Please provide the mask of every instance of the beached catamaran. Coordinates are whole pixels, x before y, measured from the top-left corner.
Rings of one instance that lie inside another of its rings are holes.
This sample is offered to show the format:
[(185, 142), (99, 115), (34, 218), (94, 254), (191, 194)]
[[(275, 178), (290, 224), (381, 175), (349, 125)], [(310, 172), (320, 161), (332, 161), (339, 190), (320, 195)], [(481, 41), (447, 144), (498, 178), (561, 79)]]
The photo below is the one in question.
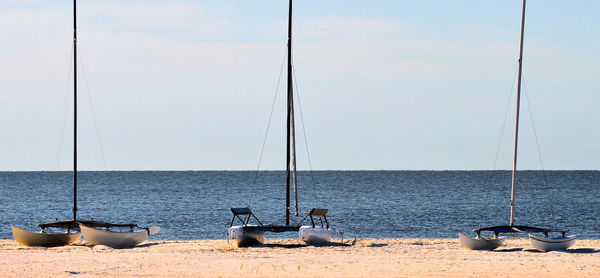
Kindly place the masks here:
[[(534, 248), (544, 252), (555, 250), (565, 250), (574, 244), (576, 240), (576, 235), (565, 236), (568, 230), (551, 229), (519, 225), (514, 225), (515, 199), (515, 189), (517, 170), (517, 154), (519, 123), (519, 112), (522, 75), (523, 44), (526, 4), (526, 0), (522, 1), (522, 9), (520, 41), (518, 67), (518, 74), (516, 102), (516, 108), (513, 159), (512, 179), (511, 186), (510, 218), (509, 225), (505, 225), (473, 229), (476, 234), (475, 238), (469, 237), (459, 232), (459, 236), (462, 246), (467, 249), (474, 250), (492, 250), (500, 247), (503, 243), (504, 237), (499, 237), (500, 234), (513, 233), (527, 233)], [(491, 233), (495, 236), (489, 238), (481, 236), (481, 233)], [(549, 237), (549, 233), (560, 233), (559, 237)], [(543, 236), (539, 236), (534, 234), (542, 234)]]
[[(13, 236), (18, 243), (28, 246), (40, 246), (51, 247), (69, 245), (78, 241), (83, 236), (87, 243), (94, 245), (105, 245), (119, 247), (129, 247), (134, 246), (146, 240), (149, 235), (158, 233), (161, 229), (156, 226), (145, 228), (138, 227), (136, 224), (117, 224), (91, 220), (81, 220), (77, 219), (77, 39), (76, 0), (73, 0), (73, 46), (74, 78), (74, 93), (73, 146), (73, 206), (72, 208), (73, 218), (70, 220), (55, 221), (37, 224), (41, 231), (36, 233), (28, 231), (12, 226)], [(126, 229), (126, 232), (112, 232), (111, 229)], [(141, 230), (136, 232), (135, 229)]]
[[(231, 208), (233, 215), (228, 232), (228, 240), (239, 246), (249, 246), (257, 244), (261, 244), (265, 242), (265, 232), (273, 232), (277, 233), (298, 231), (300, 239), (310, 244), (321, 244), (331, 242), (331, 230), (326, 215), (329, 210), (323, 209), (313, 208), (297, 225), (290, 225), (290, 184), (293, 184), (295, 207), (295, 215), (298, 216), (297, 182), (296, 161), (295, 134), (294, 114), (292, 66), (292, 0), (289, 0), (288, 32), (287, 55), (287, 140), (286, 163), (286, 192), (285, 225), (264, 225), (253, 213), (248, 207), (240, 208)], [(310, 225), (301, 226), (306, 219), (310, 219)], [(242, 224), (234, 225), (237, 219)], [(257, 223), (251, 225), (251, 221)]]

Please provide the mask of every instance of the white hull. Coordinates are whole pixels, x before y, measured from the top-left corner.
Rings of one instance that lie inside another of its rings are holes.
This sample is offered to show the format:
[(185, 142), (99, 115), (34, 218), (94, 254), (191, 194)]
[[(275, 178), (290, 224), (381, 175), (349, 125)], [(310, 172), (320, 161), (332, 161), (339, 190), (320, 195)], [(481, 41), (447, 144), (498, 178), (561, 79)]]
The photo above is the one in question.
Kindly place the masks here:
[(576, 241), (576, 236), (572, 235), (572, 236), (552, 238), (548, 238), (540, 237), (530, 234), (529, 235), (530, 241), (534, 248), (538, 250), (543, 252), (554, 251), (562, 251), (567, 249), (573, 245)]
[(81, 232), (86, 242), (92, 245), (104, 245), (114, 247), (122, 248), (133, 247), (147, 240), (149, 235), (148, 231), (130, 232), (117, 232), (105, 231), (96, 229), (82, 225), (80, 225)]
[(465, 249), (472, 250), (493, 250), (503, 245), (503, 237), (493, 238), (481, 238), (483, 237), (472, 238), (461, 233), (458, 233), (461, 244)]
[(299, 238), (304, 241), (308, 244), (313, 244), (317, 245), (324, 244), (329, 244), (331, 241), (331, 230), (323, 227), (301, 226), (299, 230)]
[(44, 233), (38, 233), (30, 232), (11, 225), (13, 236), (18, 243), (25, 246), (35, 246), (52, 247), (70, 245), (78, 241), (81, 237), (81, 233), (66, 233), (62, 234)]
[(243, 226), (233, 226), (228, 229), (228, 240), (233, 244), (239, 247), (244, 247), (256, 245), (260, 244), (264, 244), (266, 240), (264, 231), (246, 231)]

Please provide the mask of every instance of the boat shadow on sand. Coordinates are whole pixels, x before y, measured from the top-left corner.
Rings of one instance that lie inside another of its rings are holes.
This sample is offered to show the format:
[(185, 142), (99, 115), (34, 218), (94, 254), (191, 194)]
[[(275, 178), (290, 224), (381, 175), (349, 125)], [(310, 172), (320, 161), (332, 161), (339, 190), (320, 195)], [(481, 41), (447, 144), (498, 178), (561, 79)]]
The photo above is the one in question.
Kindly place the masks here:
[(253, 248), (293, 248), (314, 247), (349, 247), (355, 245), (350, 243), (330, 242), (331, 243), (315, 244), (303, 244), (281, 243), (269, 243), (253, 246)]
[[(557, 252), (573, 254), (589, 254), (600, 253), (600, 249), (588, 248), (578, 248), (576, 249), (569, 249), (561, 251), (552, 251), (546, 252), (546, 253), (553, 252)], [(533, 253), (545, 253), (541, 251), (540, 251), (536, 249), (527, 249), (523, 251), (525, 251)]]
[(588, 248), (579, 248), (575, 249), (569, 249), (563, 252), (566, 252), (564, 253), (581, 254), (589, 254), (600, 253), (600, 249)]
[(555, 251), (543, 252), (536, 249), (528, 248), (509, 248), (511, 249), (506, 249), (494, 250), (490, 252), (521, 252), (519, 251), (534, 253), (542, 253), (557, 252), (573, 254), (591, 254), (600, 253), (600, 249), (589, 248), (585, 248), (569, 249), (562, 251)]
[(147, 243), (141, 244), (133, 246), (117, 246), (97, 245), (92, 245), (82, 244), (78, 246), (83, 246), (88, 247), (92, 249), (99, 250), (121, 249), (131, 249), (146, 248), (151, 246), (158, 245), (162, 244), (163, 243), (149, 242)]

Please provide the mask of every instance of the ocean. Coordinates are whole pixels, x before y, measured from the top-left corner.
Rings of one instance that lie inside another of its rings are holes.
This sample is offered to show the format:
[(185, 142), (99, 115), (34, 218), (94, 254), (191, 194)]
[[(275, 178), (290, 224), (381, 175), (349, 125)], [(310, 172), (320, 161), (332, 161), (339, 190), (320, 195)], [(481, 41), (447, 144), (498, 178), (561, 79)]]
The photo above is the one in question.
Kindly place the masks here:
[[(511, 171), (320, 171), (308, 172), (300, 171), (299, 176), (299, 216), (292, 219), (297, 222), (313, 207), (329, 209), (328, 218), (333, 228), (342, 232), (344, 237), (391, 238), (456, 238), (458, 232), (470, 233), (473, 228), (509, 224)], [(225, 239), (232, 216), (229, 208), (249, 206), (263, 223), (283, 224), (285, 217), (285, 171), (85, 171), (78, 174), (78, 218), (114, 222), (137, 223), (141, 226), (158, 225), (163, 229), (150, 239), (156, 240)], [(568, 229), (582, 239), (600, 239), (600, 171), (519, 171), (517, 180), (515, 224)], [(0, 172), (0, 238), (12, 240), (11, 224), (36, 232), (38, 223), (72, 218), (72, 172)], [(295, 233), (278, 235), (274, 237), (298, 237)]]

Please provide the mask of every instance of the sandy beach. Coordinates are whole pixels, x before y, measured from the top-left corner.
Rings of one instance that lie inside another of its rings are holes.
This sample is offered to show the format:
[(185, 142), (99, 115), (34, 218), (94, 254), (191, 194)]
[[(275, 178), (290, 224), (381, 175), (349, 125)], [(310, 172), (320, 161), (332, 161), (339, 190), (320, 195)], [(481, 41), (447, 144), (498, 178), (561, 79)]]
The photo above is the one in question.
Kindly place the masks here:
[(132, 249), (114, 249), (104, 246), (72, 246), (53, 248), (29, 247), (20, 246), (14, 240), (0, 240), (0, 277), (67, 277), (111, 276), (118, 277), (299, 277), (394, 277), (401, 276), (442, 277), (598, 277), (600, 270), (600, 240), (579, 240), (573, 248), (566, 252), (556, 252), (542, 253), (532, 249), (526, 239), (508, 239), (506, 245), (495, 251), (469, 251), (461, 248), (457, 239), (368, 239), (346, 240), (354, 245), (320, 247), (306, 246), (298, 240), (270, 240), (266, 246), (250, 248), (238, 248), (230, 245), (224, 240), (170, 241), (151, 241)]

